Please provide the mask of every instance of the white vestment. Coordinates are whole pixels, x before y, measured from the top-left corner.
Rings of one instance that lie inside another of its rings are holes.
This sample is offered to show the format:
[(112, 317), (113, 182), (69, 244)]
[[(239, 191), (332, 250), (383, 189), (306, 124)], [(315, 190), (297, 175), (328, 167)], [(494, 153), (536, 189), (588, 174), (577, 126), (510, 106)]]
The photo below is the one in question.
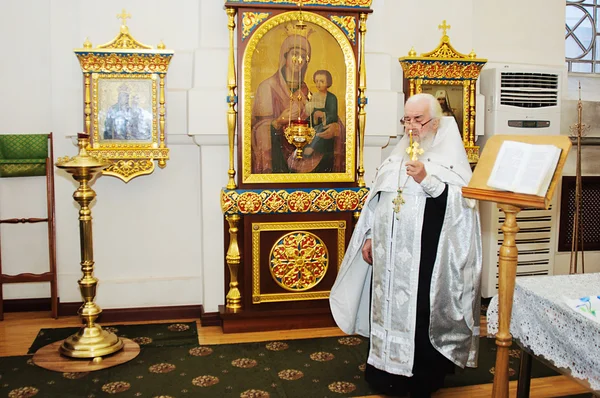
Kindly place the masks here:
[[(430, 288), (430, 324), (429, 335), (431, 343), (440, 353), (460, 367), (476, 366), (478, 345), (481, 260), (481, 236), (478, 210), (475, 201), (463, 198), (460, 187), (468, 184), (471, 174), (462, 140), (454, 119), (444, 117), (430, 147), (418, 158), (425, 166), (427, 177), (419, 184), (406, 174), (408, 136), (403, 137), (388, 159), (381, 166), (355, 229), (330, 296), (330, 305), (335, 321), (346, 334), (356, 333), (371, 338), (368, 363), (388, 373), (411, 376), (415, 356), (414, 343), (422, 227), (426, 198), (439, 196), (448, 185), (447, 202)], [(372, 238), (373, 267), (363, 260), (361, 249), (368, 236)], [(404, 203), (397, 215), (393, 203), (398, 187), (403, 187)]]

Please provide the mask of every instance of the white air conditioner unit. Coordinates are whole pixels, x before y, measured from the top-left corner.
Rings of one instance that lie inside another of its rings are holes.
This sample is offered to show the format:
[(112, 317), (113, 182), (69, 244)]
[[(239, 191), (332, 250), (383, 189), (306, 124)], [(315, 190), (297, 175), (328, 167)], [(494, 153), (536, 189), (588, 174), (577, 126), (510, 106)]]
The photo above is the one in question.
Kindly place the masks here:
[[(561, 82), (562, 70), (511, 65), (505, 65), (482, 70), (480, 78), (481, 93), (485, 96), (485, 127), (484, 136), (479, 138), (477, 143), (483, 149), (488, 138), (496, 134), (527, 135), (554, 135), (560, 133)], [(517, 276), (548, 275), (553, 273), (555, 246), (558, 213), (554, 201), (549, 210), (523, 209), (517, 215), (519, 230), (516, 243), (518, 252)], [(483, 247), (482, 297), (491, 297), (497, 293), (498, 281), (498, 257), (503, 238), (502, 226), (504, 222), (504, 214), (493, 202), (480, 202), (480, 207)]]
[(485, 106), (486, 110), (484, 135), (505, 134), (525, 134), (529, 135), (540, 134), (560, 134), (560, 121), (562, 70), (546, 68), (538, 68), (510, 65), (505, 65), (500, 67), (491, 68), (482, 70), (480, 77), (480, 89), (485, 98)]

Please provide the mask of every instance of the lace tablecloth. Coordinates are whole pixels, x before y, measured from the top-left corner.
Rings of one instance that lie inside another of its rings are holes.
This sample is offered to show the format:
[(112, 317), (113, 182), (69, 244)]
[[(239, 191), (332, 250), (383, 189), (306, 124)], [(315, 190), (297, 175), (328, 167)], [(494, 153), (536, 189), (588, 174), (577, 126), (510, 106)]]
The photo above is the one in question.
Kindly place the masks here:
[[(600, 324), (589, 319), (569, 307), (564, 299), (578, 299), (582, 297), (600, 295), (600, 273), (548, 276), (520, 277), (516, 280), (510, 331), (513, 337), (534, 354), (552, 362), (556, 367), (568, 369), (573, 377), (586, 380), (593, 390), (600, 390)], [(494, 296), (489, 305), (487, 313), (488, 327), (488, 336), (496, 335), (498, 328), (498, 296)]]

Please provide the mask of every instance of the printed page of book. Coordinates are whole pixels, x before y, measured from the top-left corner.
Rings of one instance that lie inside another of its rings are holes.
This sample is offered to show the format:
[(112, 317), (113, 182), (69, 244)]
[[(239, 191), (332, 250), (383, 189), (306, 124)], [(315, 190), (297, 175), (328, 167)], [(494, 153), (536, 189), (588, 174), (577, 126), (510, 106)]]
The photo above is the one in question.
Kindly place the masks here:
[(546, 145), (524, 144), (529, 146), (527, 153), (527, 158), (522, 167), (519, 174), (515, 177), (515, 181), (513, 191), (521, 193), (530, 194), (540, 196), (545, 196), (555, 168), (560, 155), (561, 150), (557, 147), (553, 145)]
[(561, 149), (553, 145), (547, 145), (529, 144), (521, 142), (511, 141), (506, 141), (501, 144), (492, 172), (488, 181), (488, 186), (495, 188), (521, 193), (540, 196), (544, 196), (552, 179), (553, 174), (560, 156)]
[(513, 191), (515, 178), (526, 155), (525, 147), (520, 143), (513, 141), (504, 141), (500, 148), (490, 176), (487, 183), (490, 187), (509, 191)]

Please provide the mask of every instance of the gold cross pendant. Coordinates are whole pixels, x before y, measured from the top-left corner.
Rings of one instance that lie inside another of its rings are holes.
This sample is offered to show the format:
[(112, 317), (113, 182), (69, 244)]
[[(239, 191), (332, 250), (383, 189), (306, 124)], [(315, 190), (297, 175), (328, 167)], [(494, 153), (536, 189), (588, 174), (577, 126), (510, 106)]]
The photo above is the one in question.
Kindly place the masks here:
[(399, 213), (400, 209), (403, 204), (405, 204), (405, 201), (402, 195), (402, 189), (398, 187), (396, 199), (395, 197), (392, 202), (394, 205), (394, 211), (395, 213)]

